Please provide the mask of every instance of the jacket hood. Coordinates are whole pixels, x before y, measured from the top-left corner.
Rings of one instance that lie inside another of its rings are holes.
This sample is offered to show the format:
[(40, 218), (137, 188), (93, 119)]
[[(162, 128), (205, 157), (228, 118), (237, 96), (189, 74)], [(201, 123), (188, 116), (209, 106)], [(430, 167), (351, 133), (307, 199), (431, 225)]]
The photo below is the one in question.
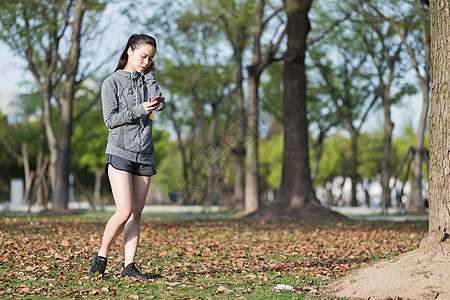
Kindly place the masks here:
[(118, 70), (114, 73), (122, 77), (125, 77), (129, 79), (138, 79), (142, 77), (144, 75), (141, 73), (135, 73), (127, 71), (122, 70)]

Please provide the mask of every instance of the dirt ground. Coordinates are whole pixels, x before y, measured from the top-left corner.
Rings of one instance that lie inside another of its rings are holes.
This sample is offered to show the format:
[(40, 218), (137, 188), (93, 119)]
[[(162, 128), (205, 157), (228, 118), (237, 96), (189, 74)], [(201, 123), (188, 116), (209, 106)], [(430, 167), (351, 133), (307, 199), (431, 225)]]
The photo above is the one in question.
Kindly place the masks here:
[(333, 299), (339, 297), (344, 297), (352, 299), (368, 299), (372, 300), (385, 299), (401, 299), (420, 300), (427, 299), (450, 300), (450, 255), (448, 251), (448, 240), (445, 244), (446, 251), (441, 243), (434, 247), (423, 245), (425, 238), (419, 249), (403, 254), (388, 260), (383, 260), (372, 264), (362, 269), (358, 270), (344, 278), (333, 283), (324, 291), (324, 296), (328, 299)]

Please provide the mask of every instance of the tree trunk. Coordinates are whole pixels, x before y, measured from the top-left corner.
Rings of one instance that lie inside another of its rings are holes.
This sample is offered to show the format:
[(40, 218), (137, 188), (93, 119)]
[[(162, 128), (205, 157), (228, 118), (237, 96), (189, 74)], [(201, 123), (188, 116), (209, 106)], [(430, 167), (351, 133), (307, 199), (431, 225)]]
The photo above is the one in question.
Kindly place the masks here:
[(258, 94), (259, 80), (263, 67), (261, 64), (261, 38), (263, 30), (263, 18), (264, 14), (265, 0), (260, 0), (258, 6), (255, 16), (254, 30), (252, 66), (247, 67), (248, 75), (248, 87), (249, 91), (248, 102), (247, 135), (246, 147), (245, 178), (244, 205), (244, 214), (249, 214), (255, 212), (259, 206), (259, 159), (258, 155), (259, 149), (258, 145), (259, 133), (259, 98)]
[(248, 103), (247, 133), (245, 183), (244, 206), (244, 213), (249, 214), (256, 211), (259, 206), (260, 197), (259, 192), (259, 158), (258, 154), (259, 150), (258, 142), (259, 136), (259, 97), (258, 92), (260, 76), (266, 67), (274, 60), (274, 56), (277, 51), (284, 36), (285, 31), (278, 37), (278, 41), (271, 44), (271, 47), (263, 58), (261, 46), (262, 34), (266, 25), (272, 17), (276, 16), (276, 13), (264, 20), (265, 0), (260, 0), (255, 15), (253, 43), (252, 60), (252, 65), (247, 67), (248, 73), (249, 98)]
[(429, 98), (428, 94), (429, 92), (428, 83), (421, 82), (422, 91), (423, 95), (422, 110), (418, 129), (416, 133), (416, 139), (414, 153), (413, 166), (413, 176), (411, 184), (410, 198), (408, 202), (409, 206), (407, 210), (410, 213), (420, 213), (424, 212), (424, 200), (422, 194), (422, 185), (423, 177), (422, 175), (423, 169), (422, 165), (424, 160), (424, 139), (426, 127), (428, 112), (429, 102)]
[(284, 83), (285, 87), (284, 100), (285, 113), (284, 118), (284, 128), (285, 128), (283, 157), (282, 179), (279, 191), (278, 203), (293, 207), (300, 207), (310, 200), (315, 199), (315, 196), (310, 175), (308, 137), (308, 125), (306, 112), (307, 108), (305, 63), (306, 41), (307, 35), (310, 29), (310, 25), (308, 15), (312, 0), (285, 0), (284, 4), (288, 20), (287, 25), (287, 32), (288, 38), (285, 56)]
[(357, 167), (358, 169), (358, 147), (357, 142), (358, 138), (358, 134), (354, 128), (351, 133), (351, 156), (352, 154), (351, 165), (351, 206), (353, 207), (357, 207), (358, 203), (356, 195), (356, 186), (358, 182), (359, 178), (358, 172)]
[(243, 74), (242, 65), (242, 52), (238, 52), (235, 56), (237, 72), (236, 89), (236, 152), (236, 159), (235, 170), (233, 199), (231, 204), (232, 210), (239, 211), (243, 210), (244, 206), (244, 182), (243, 178), (245, 150), (244, 146), (245, 136), (245, 130), (246, 126), (244, 110)]
[(319, 164), (323, 153), (323, 149), (325, 136), (325, 133), (321, 128), (319, 134), (317, 141), (313, 142), (313, 160), (314, 162), (311, 177), (313, 183), (315, 179), (319, 170)]
[(22, 203), (25, 207), (28, 204), (31, 187), (34, 176), (34, 172), (30, 170), (28, 151), (27, 143), (23, 142), (21, 147), (22, 157), (24, 167), (25, 183), (25, 189), (23, 198)]
[[(450, 108), (449, 104), (450, 94), (450, 78), (449, 74), (450, 66), (450, 45), (449, 41), (450, 31), (450, 3), (446, 0), (430, 1), (431, 45), (431, 100), (429, 124), (430, 126), (430, 171), (428, 192), (429, 206), (429, 239), (435, 238), (435, 242), (448, 245), (445, 249), (447, 253), (449, 252), (448, 239), (450, 235), (450, 133)], [(429, 244), (423, 243), (420, 246)]]
[(102, 179), (104, 172), (103, 170), (99, 170), (99, 171), (94, 172), (95, 176), (94, 195), (94, 202), (93, 209), (95, 209), (95, 204), (97, 204), (101, 206), (102, 207), (103, 206), (103, 202), (101, 196), (101, 187)]
[(68, 193), (69, 185), (70, 151), (70, 146), (72, 130), (72, 115), (76, 76), (78, 72), (78, 68), (80, 53), (81, 31), (83, 16), (86, 9), (86, 0), (77, 0), (75, 15), (72, 25), (71, 47), (67, 64), (66, 76), (66, 80), (64, 84), (63, 97), (59, 127), (57, 154), (57, 159), (55, 167), (55, 179), (52, 197), (52, 210), (67, 210), (69, 197)]
[(38, 148), (36, 158), (36, 173), (38, 177), (38, 180), (35, 180), (34, 187), (33, 195), (31, 200), (30, 205), (36, 204), (41, 205), (44, 203), (43, 194), (43, 182), (41, 177), (39, 177), (41, 173), (41, 169), (43, 168), (44, 164), (44, 160), (45, 138), (45, 131), (44, 120), (45, 119), (41, 118), (38, 139)]
[[(52, 93), (52, 89), (49, 87), (43, 87), (44, 100), (43, 107), (43, 119), (45, 130), (45, 134), (47, 138), (48, 148), (50, 155), (48, 173), (48, 177), (50, 189), (54, 189), (53, 188), (55, 181), (55, 167), (57, 159), (57, 143), (56, 138), (53, 127), (52, 120), (51, 103)], [(47, 194), (45, 201), (46, 203), (50, 200)], [(50, 195), (53, 191), (49, 191)]]
[(246, 159), (245, 194), (245, 198), (244, 213), (247, 214), (251, 213), (257, 210), (259, 206), (259, 176), (258, 172), (259, 168), (258, 146), (259, 132), (258, 128), (259, 122), (259, 103), (258, 94), (259, 72), (255, 72), (254, 68), (249, 67), (249, 76), (248, 80), (249, 90), (248, 117)]
[(387, 212), (387, 208), (391, 206), (391, 191), (390, 187), (391, 167), (392, 140), (393, 124), (391, 120), (391, 101), (388, 89), (383, 97), (384, 119), (383, 153), (382, 162), (381, 182), (382, 188), (382, 212), (385, 213)]

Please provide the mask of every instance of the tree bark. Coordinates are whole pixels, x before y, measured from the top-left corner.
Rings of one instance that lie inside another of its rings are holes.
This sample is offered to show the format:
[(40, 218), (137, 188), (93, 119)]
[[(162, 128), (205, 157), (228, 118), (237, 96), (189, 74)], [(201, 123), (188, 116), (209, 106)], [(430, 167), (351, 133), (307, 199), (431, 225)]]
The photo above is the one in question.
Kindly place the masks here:
[(351, 150), (352, 154), (351, 163), (351, 172), (350, 176), (351, 180), (351, 206), (353, 207), (357, 207), (358, 203), (356, 195), (356, 187), (359, 180), (358, 167), (358, 144), (359, 131), (354, 128), (353, 127), (350, 133), (351, 133)]
[(236, 124), (236, 161), (235, 166), (234, 189), (233, 197), (231, 205), (232, 206), (232, 210), (239, 211), (243, 210), (244, 206), (244, 179), (243, 181), (245, 150), (244, 144), (245, 140), (245, 130), (246, 126), (244, 110), (244, 101), (243, 82), (244, 78), (243, 74), (242, 65), (243, 58), (242, 51), (244, 49), (237, 49), (234, 57), (237, 70), (236, 83), (236, 117), (237, 115)]
[(382, 169), (381, 174), (382, 196), (382, 212), (387, 214), (387, 208), (391, 206), (391, 191), (390, 187), (391, 167), (392, 140), (392, 133), (394, 125), (391, 120), (391, 98), (389, 94), (389, 90), (385, 88), (384, 93), (382, 98), (384, 114), (384, 127), (383, 146)]
[(259, 206), (259, 176), (258, 172), (259, 168), (259, 157), (258, 153), (259, 149), (258, 145), (259, 133), (258, 127), (259, 123), (259, 104), (258, 89), (260, 73), (259, 71), (255, 71), (253, 67), (249, 67), (249, 76), (248, 80), (249, 92), (248, 117), (247, 137), (246, 164), (244, 212), (247, 214), (251, 213), (257, 210)]
[(74, 19), (72, 25), (71, 47), (67, 64), (66, 75), (66, 80), (63, 89), (63, 97), (59, 127), (59, 131), (57, 151), (57, 160), (55, 166), (55, 179), (52, 196), (52, 210), (63, 210), (68, 208), (69, 194), (68, 196), (70, 159), (70, 149), (72, 129), (72, 115), (76, 76), (78, 72), (79, 59), (80, 55), (81, 31), (83, 16), (87, 6), (86, 0), (77, 0)]
[(279, 192), (278, 202), (289, 207), (301, 207), (308, 201), (315, 199), (315, 195), (310, 174), (308, 138), (308, 125), (306, 113), (307, 109), (305, 61), (305, 54), (307, 46), (306, 40), (310, 27), (308, 13), (311, 6), (312, 0), (285, 0), (284, 4), (288, 20), (287, 25), (287, 32), (288, 38), (285, 56), (284, 85), (285, 85), (284, 102), (285, 111), (284, 120), (284, 126), (285, 130), (284, 143), (282, 175), (282, 179)]
[(103, 206), (103, 203), (101, 195), (101, 187), (102, 179), (104, 172), (103, 170), (99, 170), (94, 173), (95, 175), (94, 196), (93, 194), (94, 202), (93, 209), (95, 209), (95, 204), (97, 204), (101, 206)]
[(429, 122), (430, 128), (430, 172), (428, 193), (429, 205), (429, 239), (420, 245), (427, 245), (430, 240), (435, 238), (435, 242), (443, 242), (447, 241), (447, 254), (449, 250), (447, 239), (450, 237), (450, 108), (449, 104), (450, 88), (450, 77), (449, 73), (450, 67), (450, 3), (446, 0), (436, 0), (430, 2), (431, 66), (431, 101)]
[(26, 143), (27, 142), (23, 142), (21, 147), (22, 157), (24, 167), (25, 183), (25, 189), (23, 198), (22, 203), (25, 207), (28, 204), (31, 188), (34, 177), (34, 171), (31, 171), (30, 168), (28, 152), (28, 147)]
[(255, 23), (252, 65), (247, 68), (248, 72), (248, 83), (249, 89), (248, 108), (247, 131), (246, 156), (245, 169), (244, 213), (247, 214), (257, 211), (259, 205), (259, 159), (258, 155), (259, 149), (258, 145), (259, 133), (259, 98), (258, 93), (259, 79), (263, 68), (261, 65), (261, 37), (263, 30), (263, 18), (264, 14), (265, 0), (260, 0), (258, 6), (255, 17)]

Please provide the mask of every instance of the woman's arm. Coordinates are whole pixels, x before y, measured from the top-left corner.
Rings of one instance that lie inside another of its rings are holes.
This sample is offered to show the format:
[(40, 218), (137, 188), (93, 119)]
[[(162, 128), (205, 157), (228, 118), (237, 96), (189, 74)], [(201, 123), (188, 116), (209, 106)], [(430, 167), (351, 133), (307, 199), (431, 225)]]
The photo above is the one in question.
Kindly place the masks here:
[(142, 104), (137, 105), (130, 109), (126, 111), (119, 112), (119, 92), (117, 84), (108, 78), (103, 82), (101, 91), (102, 105), (104, 121), (106, 126), (111, 129), (119, 126), (131, 123), (133, 120), (138, 118), (147, 114)]

